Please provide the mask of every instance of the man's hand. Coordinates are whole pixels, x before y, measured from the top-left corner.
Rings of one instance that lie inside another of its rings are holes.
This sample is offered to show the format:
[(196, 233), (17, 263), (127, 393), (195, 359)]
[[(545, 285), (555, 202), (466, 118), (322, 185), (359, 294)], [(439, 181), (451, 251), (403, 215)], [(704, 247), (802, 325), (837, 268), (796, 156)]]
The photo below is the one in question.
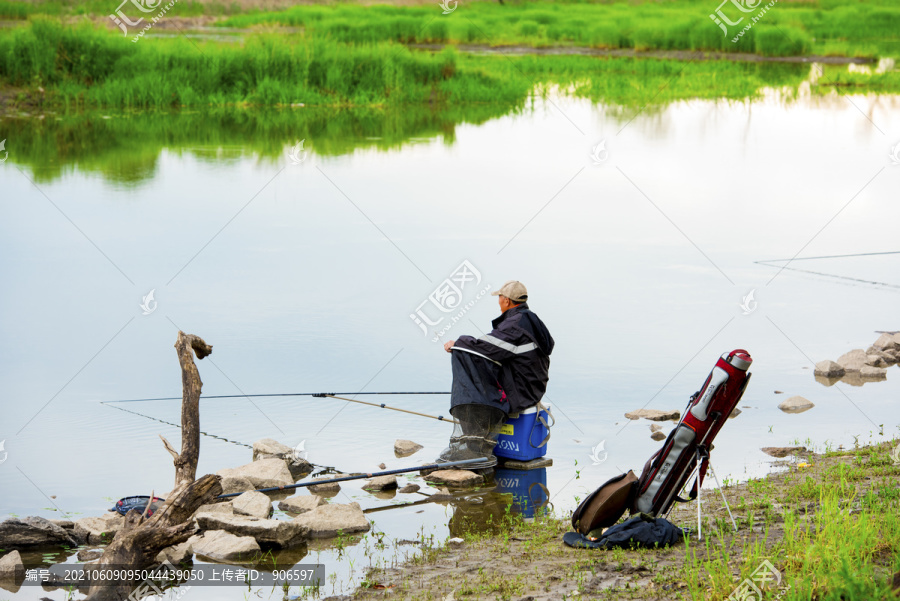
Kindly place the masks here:
[(449, 340), (451, 341), (447, 341), (444, 345), (444, 350), (449, 353), (453, 351), (451, 350), (455, 343), (455, 340)]

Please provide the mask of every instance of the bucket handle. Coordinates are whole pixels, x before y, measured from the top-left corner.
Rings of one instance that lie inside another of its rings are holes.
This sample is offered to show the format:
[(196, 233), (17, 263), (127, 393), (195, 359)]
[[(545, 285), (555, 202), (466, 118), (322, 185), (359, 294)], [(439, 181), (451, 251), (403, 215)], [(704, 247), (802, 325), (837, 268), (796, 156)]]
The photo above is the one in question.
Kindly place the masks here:
[[(555, 424), (555, 419), (549, 409), (540, 402), (537, 403), (537, 415), (530, 434), (529, 435), (529, 443), (532, 448), (541, 448), (547, 444), (551, 436), (551, 429)], [(540, 422), (547, 430), (547, 435), (538, 445), (534, 445), (532, 441), (535, 426)], [(552, 421), (549, 424), (542, 414), (546, 413)]]

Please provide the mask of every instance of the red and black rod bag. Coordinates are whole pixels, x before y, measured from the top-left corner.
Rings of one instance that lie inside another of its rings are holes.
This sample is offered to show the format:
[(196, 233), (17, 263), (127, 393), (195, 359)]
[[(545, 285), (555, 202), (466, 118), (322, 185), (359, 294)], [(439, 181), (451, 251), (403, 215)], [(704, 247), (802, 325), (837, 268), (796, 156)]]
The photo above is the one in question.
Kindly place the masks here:
[[(748, 371), (752, 360), (747, 350), (737, 349), (720, 357), (700, 390), (692, 396), (685, 411), (677, 425), (667, 437), (661, 449), (651, 457), (645, 465), (638, 482), (632, 507), (632, 513), (644, 513), (653, 516), (666, 515), (675, 500), (685, 502), (695, 498), (707, 470), (710, 446), (721, 428), (742, 397), (750, 377)], [(697, 467), (698, 457), (700, 464), (696, 479), (688, 499), (677, 497)]]

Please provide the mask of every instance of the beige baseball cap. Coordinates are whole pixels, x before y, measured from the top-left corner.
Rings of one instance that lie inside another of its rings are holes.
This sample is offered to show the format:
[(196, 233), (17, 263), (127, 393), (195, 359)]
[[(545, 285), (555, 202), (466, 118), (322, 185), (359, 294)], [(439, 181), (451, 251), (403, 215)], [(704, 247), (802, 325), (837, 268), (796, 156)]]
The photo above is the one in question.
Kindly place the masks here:
[(527, 301), (528, 295), (525, 285), (518, 281), (514, 280), (509, 280), (500, 289), (491, 293), (492, 296), (499, 296), (501, 295), (506, 297), (515, 303), (521, 303)]

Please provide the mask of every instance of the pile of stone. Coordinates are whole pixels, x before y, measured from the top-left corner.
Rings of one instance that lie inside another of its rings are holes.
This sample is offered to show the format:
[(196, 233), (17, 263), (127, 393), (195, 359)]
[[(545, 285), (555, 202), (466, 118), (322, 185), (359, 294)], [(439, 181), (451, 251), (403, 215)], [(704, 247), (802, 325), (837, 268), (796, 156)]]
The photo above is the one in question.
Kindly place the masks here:
[[(215, 561), (238, 563), (257, 561), (261, 553), (271, 549), (286, 549), (303, 545), (311, 538), (321, 538), (367, 531), (370, 526), (358, 503), (326, 505), (324, 496), (304, 492), (281, 501), (279, 508), (287, 512), (290, 519), (273, 519), (273, 506), (270, 497), (253, 489), (292, 485), (313, 469), (296, 450), (270, 439), (262, 439), (253, 445), (253, 461), (245, 465), (218, 471), (224, 493), (243, 493), (227, 501), (201, 506), (192, 517), (200, 532), (181, 544), (163, 550), (156, 559), (161, 562), (167, 560), (176, 565), (191, 560), (194, 554)], [(124, 525), (124, 516), (113, 511), (101, 516), (70, 520), (50, 520), (39, 517), (10, 518), (0, 524), (0, 586), (19, 587), (25, 575), (19, 551), (83, 546), (78, 557), (83, 561), (95, 561), (102, 553), (100, 546), (110, 543)]]
[(882, 333), (872, 346), (865, 350), (861, 349), (854, 349), (842, 355), (835, 361), (825, 360), (816, 364), (814, 374), (819, 381), (827, 385), (831, 385), (840, 380), (855, 385), (861, 385), (867, 381), (881, 380), (886, 378), (887, 368), (900, 362), (900, 333)]
[[(336, 483), (313, 484), (290, 497), (291, 492), (261, 493), (253, 489), (290, 486), (313, 470), (301, 452), (271, 439), (262, 439), (253, 445), (253, 460), (248, 464), (218, 471), (224, 493), (242, 493), (238, 496), (201, 506), (192, 517), (199, 531), (186, 542), (164, 549), (156, 558), (158, 562), (168, 561), (175, 565), (191, 561), (194, 555), (213, 561), (239, 564), (256, 562), (266, 551), (302, 547), (309, 539), (326, 538), (369, 531), (371, 525), (358, 503), (340, 504), (326, 500), (340, 492), (340, 485)], [(109, 544), (124, 525), (124, 517), (114, 511), (105, 515), (74, 520), (48, 520), (40, 517), (10, 518), (0, 524), (0, 588), (9, 584), (17, 589), (25, 576), (19, 551), (82, 546), (78, 553), (79, 561), (94, 561), (103, 554), (103, 545)], [(428, 481), (456, 488), (477, 486), (483, 483), (483, 476), (463, 470), (441, 470), (429, 475)], [(419, 486), (411, 483), (401, 487), (394, 475), (370, 478), (361, 488), (375, 494), (417, 493)], [(395, 456), (402, 457), (412, 455), (424, 447), (408, 440), (397, 440), (394, 446)], [(286, 514), (273, 519), (273, 495), (280, 510)]]

